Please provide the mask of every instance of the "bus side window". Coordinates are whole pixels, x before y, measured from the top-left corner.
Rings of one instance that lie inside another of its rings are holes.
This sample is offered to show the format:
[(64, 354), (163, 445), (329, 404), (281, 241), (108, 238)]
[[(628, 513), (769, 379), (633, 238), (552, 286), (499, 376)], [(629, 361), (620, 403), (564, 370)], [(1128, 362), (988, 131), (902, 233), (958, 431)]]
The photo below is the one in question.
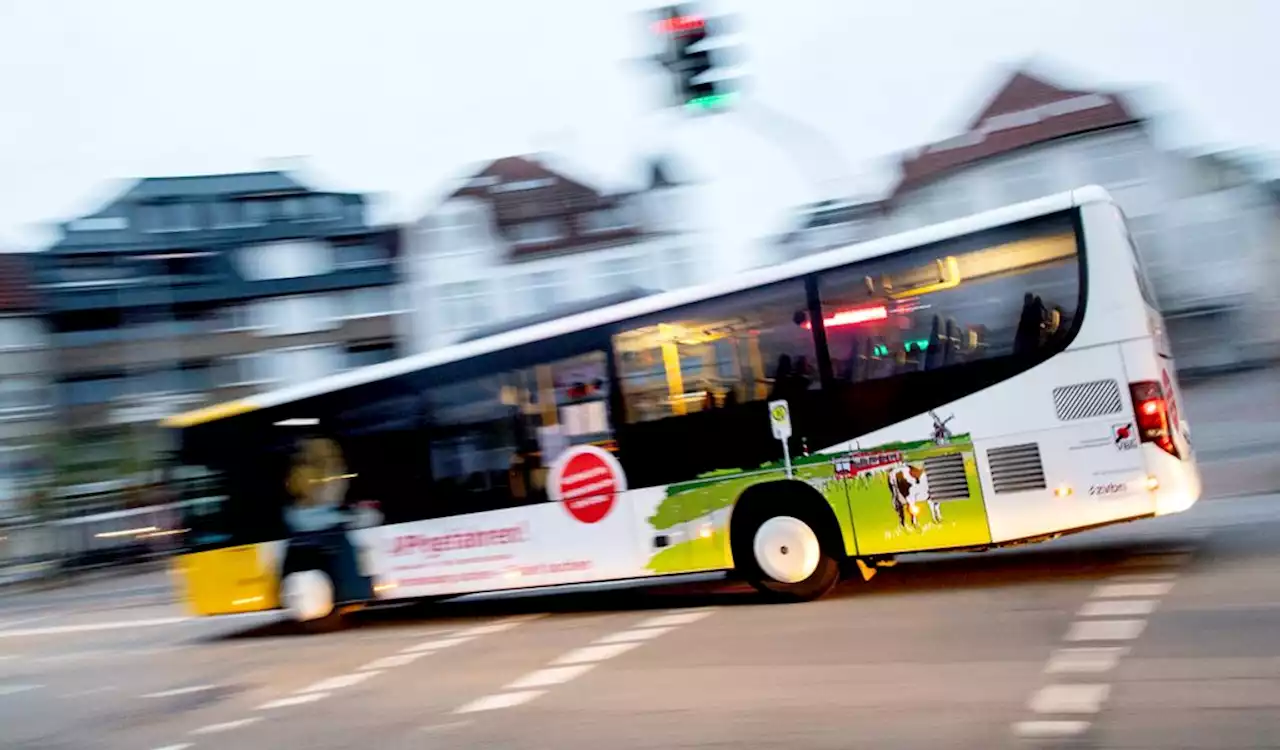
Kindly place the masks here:
[(798, 280), (696, 304), (616, 334), (613, 341), (628, 423), (646, 422), (774, 398), (784, 398), (820, 387), (811, 321), (808, 317), (806, 293), (802, 282)]
[(571, 445), (592, 444), (612, 450), (612, 426), (608, 410), (609, 396), (606, 354), (596, 351), (577, 357), (537, 364), (515, 370), (426, 388), (426, 429), (432, 486), (427, 493), (428, 517), (455, 515), (546, 502), (546, 472), (558, 455)]

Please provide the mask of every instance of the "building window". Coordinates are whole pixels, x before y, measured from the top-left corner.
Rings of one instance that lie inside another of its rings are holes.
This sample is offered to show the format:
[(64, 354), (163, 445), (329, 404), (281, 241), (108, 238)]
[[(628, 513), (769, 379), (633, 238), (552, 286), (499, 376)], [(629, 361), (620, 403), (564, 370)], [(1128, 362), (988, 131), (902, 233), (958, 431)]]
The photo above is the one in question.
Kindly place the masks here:
[(586, 233), (609, 232), (628, 228), (632, 225), (625, 212), (619, 208), (613, 209), (598, 209), (578, 216)]
[(390, 361), (395, 359), (396, 352), (394, 343), (388, 341), (349, 343), (346, 352), (346, 368), (356, 368), (370, 366)]
[(375, 246), (363, 245), (341, 245), (334, 248), (336, 266), (340, 268), (354, 268), (378, 265), (386, 262), (386, 258), (381, 249)]
[(366, 287), (348, 291), (345, 297), (346, 305), (344, 317), (349, 318), (358, 318), (387, 315), (393, 312), (394, 307), (391, 287)]
[(640, 285), (638, 260), (634, 257), (619, 257), (605, 259), (597, 262), (598, 270), (594, 282), (592, 291), (594, 296), (606, 296), (618, 293)]
[(698, 269), (692, 249), (687, 247), (672, 247), (662, 250), (662, 261), (668, 289), (673, 289), (698, 283)]
[(38, 380), (19, 378), (5, 378), (0, 380), (0, 414), (7, 412), (34, 410), (47, 406), (47, 395), (45, 387)]
[(469, 281), (442, 285), (439, 289), (439, 298), (443, 329), (449, 331), (463, 330), (487, 323), (489, 319), (489, 307), (484, 283), (477, 281)]
[(0, 350), (19, 350), (40, 348), (43, 344), (43, 331), (40, 323), (36, 320), (28, 318), (18, 318), (0, 318)]
[(249, 318), (250, 328), (275, 336), (302, 334), (334, 329), (342, 315), (336, 296), (321, 294), (311, 294), (255, 300), (249, 307)]
[(563, 231), (559, 220), (553, 219), (541, 219), (543, 220), (529, 221), (514, 225), (513, 230), (515, 244), (539, 244), (557, 241), (563, 237)]
[(662, 316), (613, 338), (629, 423), (653, 421), (682, 414), (767, 399), (791, 397), (819, 387), (813, 335), (808, 325), (807, 298), (803, 283), (794, 281), (693, 305), (674, 314)]
[(1088, 170), (1093, 180), (1105, 186), (1111, 186), (1139, 181), (1143, 176), (1141, 153), (1132, 141), (1113, 141), (1097, 144), (1089, 150), (1090, 164)]
[(558, 273), (551, 271), (535, 272), (529, 276), (529, 282), (526, 293), (531, 309), (527, 310), (531, 314), (538, 314), (552, 309), (561, 304), (563, 297), (563, 280)]

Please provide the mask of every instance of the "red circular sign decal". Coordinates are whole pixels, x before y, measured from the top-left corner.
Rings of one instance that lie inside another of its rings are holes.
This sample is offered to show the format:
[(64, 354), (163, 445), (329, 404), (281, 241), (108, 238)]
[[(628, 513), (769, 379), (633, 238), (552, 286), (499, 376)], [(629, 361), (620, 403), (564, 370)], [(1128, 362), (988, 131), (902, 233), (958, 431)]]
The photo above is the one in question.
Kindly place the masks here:
[(557, 470), (553, 472), (552, 492), (574, 518), (583, 523), (596, 523), (606, 517), (616, 502), (617, 494), (625, 489), (625, 482), (620, 467), (612, 455), (600, 449), (589, 446), (583, 446), (567, 452), (558, 463)]

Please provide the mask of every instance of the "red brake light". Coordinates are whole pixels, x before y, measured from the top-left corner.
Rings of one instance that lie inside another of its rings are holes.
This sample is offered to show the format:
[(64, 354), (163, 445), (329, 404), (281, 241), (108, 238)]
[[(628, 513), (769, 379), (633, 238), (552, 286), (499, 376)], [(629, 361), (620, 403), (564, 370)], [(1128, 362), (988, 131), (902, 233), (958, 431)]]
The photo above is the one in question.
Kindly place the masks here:
[(1140, 381), (1129, 384), (1135, 410), (1140, 440), (1146, 443), (1153, 443), (1172, 456), (1179, 457), (1179, 453), (1173, 439), (1167, 403), (1163, 390), (1157, 381)]

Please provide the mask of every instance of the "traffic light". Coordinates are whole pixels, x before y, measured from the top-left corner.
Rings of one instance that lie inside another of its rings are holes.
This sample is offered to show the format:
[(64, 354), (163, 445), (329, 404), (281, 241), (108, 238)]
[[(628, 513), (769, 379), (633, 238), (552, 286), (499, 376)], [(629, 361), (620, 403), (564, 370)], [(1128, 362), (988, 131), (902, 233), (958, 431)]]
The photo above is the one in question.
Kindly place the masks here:
[(715, 71), (714, 52), (706, 46), (713, 30), (714, 21), (688, 7), (669, 6), (658, 11), (652, 29), (659, 37), (663, 47), (658, 59), (661, 65), (674, 76), (677, 100), (682, 105), (690, 108), (707, 110), (717, 108), (727, 103), (730, 93), (725, 82), (710, 77)]

